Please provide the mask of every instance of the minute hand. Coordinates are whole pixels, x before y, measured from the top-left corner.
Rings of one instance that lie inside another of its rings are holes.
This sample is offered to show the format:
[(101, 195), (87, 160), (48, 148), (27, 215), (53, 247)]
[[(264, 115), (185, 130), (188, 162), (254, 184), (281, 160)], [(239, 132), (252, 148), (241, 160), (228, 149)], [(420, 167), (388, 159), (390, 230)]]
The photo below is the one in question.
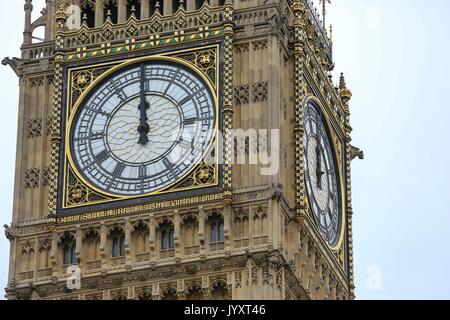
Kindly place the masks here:
[(140, 123), (138, 127), (138, 132), (140, 135), (138, 143), (144, 145), (149, 142), (148, 135), (150, 128), (148, 124), (147, 109), (149, 108), (149, 104), (146, 99), (145, 92), (145, 68), (142, 64), (141, 68), (140, 91), (140, 102), (139, 106), (140, 114)]
[(322, 170), (322, 154), (320, 146), (318, 140), (316, 148), (316, 155), (317, 159), (316, 166), (317, 186), (321, 191), (322, 188), (322, 182), (321, 180), (322, 176), (324, 173)]

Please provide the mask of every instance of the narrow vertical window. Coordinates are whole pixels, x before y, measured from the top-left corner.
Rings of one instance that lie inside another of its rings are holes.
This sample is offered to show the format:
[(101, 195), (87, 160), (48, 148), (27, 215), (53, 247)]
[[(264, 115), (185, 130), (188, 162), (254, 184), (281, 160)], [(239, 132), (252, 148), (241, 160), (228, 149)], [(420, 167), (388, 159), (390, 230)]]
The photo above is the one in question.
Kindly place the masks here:
[(77, 264), (76, 255), (76, 246), (74, 243), (71, 247), (71, 264)]
[(174, 231), (172, 228), (169, 233), (169, 249), (172, 250), (174, 249)]
[(214, 221), (211, 225), (211, 242), (217, 242), (217, 225)]
[(167, 245), (167, 231), (165, 230), (163, 230), (161, 234), (161, 250), (167, 250), (168, 246)]
[(219, 240), (217, 241), (221, 242), (224, 242), (224, 224), (225, 223), (221, 222), (219, 224), (219, 233), (218, 238)]
[(70, 254), (71, 256), (71, 252), (70, 247), (71, 246), (67, 245), (64, 247), (63, 256), (63, 264), (65, 265), (69, 265), (71, 261)]
[(125, 256), (125, 237), (121, 237), (120, 240), (120, 256)]
[(117, 237), (116, 237), (114, 238), (113, 239), (113, 245), (112, 256), (114, 257), (118, 257), (119, 255), (119, 242)]

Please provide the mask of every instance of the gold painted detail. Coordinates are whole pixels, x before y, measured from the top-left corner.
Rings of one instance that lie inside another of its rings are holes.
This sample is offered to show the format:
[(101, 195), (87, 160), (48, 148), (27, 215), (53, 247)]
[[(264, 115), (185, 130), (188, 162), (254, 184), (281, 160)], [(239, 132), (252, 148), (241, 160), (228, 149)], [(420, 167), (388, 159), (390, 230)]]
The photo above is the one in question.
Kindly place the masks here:
[(78, 71), (73, 73), (71, 81), (72, 81), (72, 105), (74, 105), (83, 92), (100, 76), (111, 68), (111, 66), (107, 67), (102, 67), (84, 70)]
[(197, 166), (197, 168), (186, 178), (181, 182), (174, 186), (174, 188), (185, 188), (202, 186), (204, 187), (210, 185), (214, 185), (216, 173), (216, 167), (213, 165), (208, 165), (204, 163)]
[(112, 209), (89, 212), (69, 216), (59, 217), (56, 220), (58, 224), (67, 223), (112, 217), (113, 217), (131, 214), (135, 214), (152, 212), (158, 210), (172, 209), (178, 207), (193, 206), (218, 201), (222, 201), (224, 197), (224, 193), (218, 193), (216, 194), (200, 195), (187, 198), (183, 198), (164, 201), (154, 202), (146, 204)]
[(156, 48), (178, 45), (178, 46), (183, 43), (190, 43), (207, 39), (214, 39), (223, 37), (225, 30), (222, 28), (210, 29), (207, 27), (202, 27), (194, 32), (186, 33), (179, 31), (174, 32), (170, 35), (160, 36), (162, 35), (150, 35), (148, 40), (141, 41), (127, 40), (122, 44), (117, 45), (103, 44), (96, 48), (92, 48), (80, 47), (65, 54), (64, 59), (66, 62), (70, 62), (98, 58), (108, 56), (117, 55)]
[(65, 202), (67, 206), (77, 206), (105, 200), (109, 199), (108, 198), (94, 191), (76, 177), (69, 165), (67, 169), (68, 176), (66, 197)]
[(213, 83), (216, 81), (216, 76), (217, 68), (214, 49), (210, 50), (205, 50), (193, 51), (188, 53), (177, 55), (177, 57), (185, 60), (191, 63), (201, 70)]

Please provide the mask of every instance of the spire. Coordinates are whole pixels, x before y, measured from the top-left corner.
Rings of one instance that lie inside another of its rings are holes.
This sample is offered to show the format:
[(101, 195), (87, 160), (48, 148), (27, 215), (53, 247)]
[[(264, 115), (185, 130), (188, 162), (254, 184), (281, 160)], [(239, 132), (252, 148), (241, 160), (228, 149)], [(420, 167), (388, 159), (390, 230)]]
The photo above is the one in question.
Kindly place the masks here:
[(330, 3), (331, 5), (331, 0), (319, 0), (322, 5), (322, 15), (323, 25), (323, 29), (326, 30), (326, 13), (327, 15), (326, 7), (327, 3)]
[(341, 73), (340, 78), (339, 84), (339, 88), (340, 90), (345, 89), (347, 89), (346, 86), (345, 78), (343, 73)]
[(339, 84), (339, 93), (344, 104), (348, 109), (348, 103), (350, 100), (352, 96), (352, 94), (350, 90), (347, 87), (344, 75), (345, 74), (341, 73)]

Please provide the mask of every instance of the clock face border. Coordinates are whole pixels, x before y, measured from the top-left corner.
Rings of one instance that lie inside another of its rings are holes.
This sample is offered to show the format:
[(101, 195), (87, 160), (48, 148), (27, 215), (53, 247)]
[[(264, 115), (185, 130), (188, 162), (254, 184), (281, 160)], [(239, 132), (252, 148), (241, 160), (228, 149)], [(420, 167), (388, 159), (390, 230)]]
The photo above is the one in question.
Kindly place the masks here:
[[(98, 210), (100, 205), (101, 209), (111, 209), (120, 206), (127, 206), (135, 204), (144, 204), (157, 201), (184, 198), (201, 194), (210, 194), (220, 192), (222, 188), (223, 178), (223, 165), (218, 163), (219, 150), (218, 145), (219, 141), (217, 134), (223, 127), (221, 108), (223, 101), (222, 93), (223, 89), (223, 62), (223, 44), (219, 42), (200, 47), (195, 46), (173, 51), (146, 52), (128, 57), (123, 57), (102, 62), (93, 62), (89, 64), (83, 64), (67, 65), (64, 71), (63, 103), (61, 130), (62, 134), (61, 143), (58, 188), (57, 215), (64, 215)], [(96, 188), (84, 178), (82, 174), (78, 172), (73, 162), (70, 139), (72, 128), (72, 123), (76, 117), (77, 111), (102, 82), (118, 72), (125, 70), (146, 61), (152, 61), (184, 66), (185, 70), (191, 72), (201, 80), (212, 96), (216, 115), (214, 126), (215, 131), (205, 150), (204, 157), (210, 152), (215, 152), (215, 163), (210, 166), (213, 170), (212, 182), (188, 187), (178, 186), (182, 181), (197, 173), (203, 165), (199, 163), (195, 165), (184, 175), (169, 185), (160, 190), (144, 194), (123, 196), (115, 194), (108, 194)], [(90, 190), (106, 198), (86, 202), (78, 205), (67, 204), (67, 199), (69, 192), (69, 179), (75, 178)], [(75, 103), (72, 103), (73, 96), (74, 73), (97, 69), (107, 69), (93, 80), (89, 84), (77, 99)], [(200, 55), (204, 52), (210, 53), (215, 77), (209, 77), (196, 61), (188, 61), (185, 57), (189, 55)]]
[[(326, 132), (328, 136), (334, 163), (336, 170), (336, 174), (339, 194), (341, 215), (340, 220), (340, 226), (338, 232), (338, 237), (336, 242), (334, 245), (330, 245), (324, 240), (327, 246), (333, 251), (338, 251), (342, 249), (346, 235), (346, 191), (344, 182), (345, 170), (343, 165), (344, 161), (343, 157), (342, 147), (335, 142), (340, 140), (340, 139), (332, 124), (327, 112), (319, 99), (313, 96), (309, 96), (304, 100), (303, 105), (306, 109), (307, 104), (311, 104), (318, 110), (321, 115), (321, 119), (323, 122)], [(318, 223), (314, 213), (312, 212), (311, 201), (307, 191), (305, 196), (308, 209), (312, 215), (311, 217), (314, 222), (314, 226), (318, 229), (317, 223)], [(309, 189), (306, 183), (306, 176), (305, 179), (305, 189)], [(304, 155), (306, 158), (306, 150), (304, 150)], [(323, 236), (319, 233), (321, 238)]]

